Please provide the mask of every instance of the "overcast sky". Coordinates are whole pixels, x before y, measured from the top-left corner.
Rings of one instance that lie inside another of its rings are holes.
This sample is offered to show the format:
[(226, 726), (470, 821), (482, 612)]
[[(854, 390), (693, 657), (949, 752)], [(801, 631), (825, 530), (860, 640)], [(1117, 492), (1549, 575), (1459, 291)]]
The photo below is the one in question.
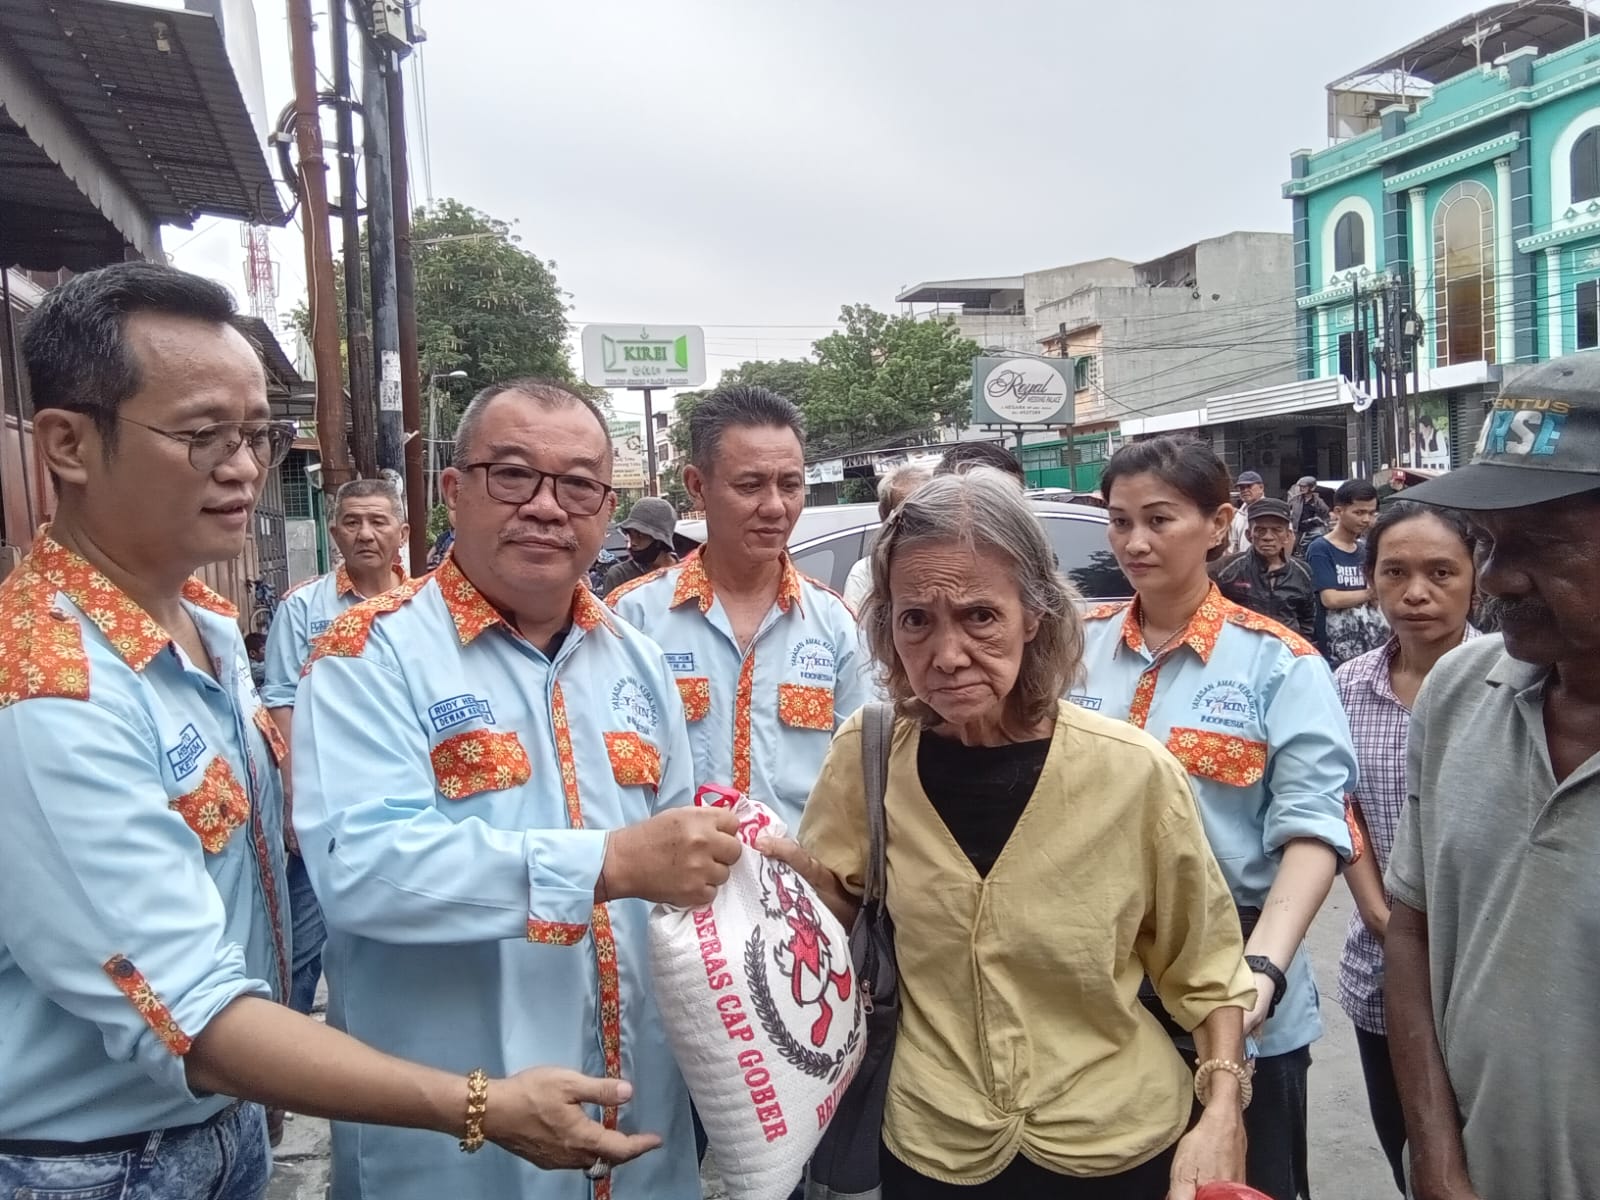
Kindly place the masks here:
[[(920, 280), (1013, 273), (1105, 256), (1145, 259), (1233, 229), (1288, 231), (1291, 209), (1280, 193), (1292, 149), (1326, 145), (1325, 84), (1471, 10), (1464, 0), (1349, 0), (1335, 7), (1282, 0), (967, 0), (816, 0), (782, 5), (736, 0), (427, 0), (422, 6), (433, 190), (517, 223), (526, 247), (557, 262), (559, 283), (573, 295), (573, 320), (704, 324), (712, 375), (747, 358), (799, 357), (836, 319), (841, 303), (864, 301), (889, 310), (899, 289)], [(193, 233), (168, 229), (165, 243), (180, 264), (243, 288), (238, 227), (205, 221)], [(270, 110), (292, 98), (282, 0), (256, 0)], [(304, 287), (303, 248), (295, 228), (276, 235), (286, 314)], [(419, 160), (413, 194), (426, 199)]]

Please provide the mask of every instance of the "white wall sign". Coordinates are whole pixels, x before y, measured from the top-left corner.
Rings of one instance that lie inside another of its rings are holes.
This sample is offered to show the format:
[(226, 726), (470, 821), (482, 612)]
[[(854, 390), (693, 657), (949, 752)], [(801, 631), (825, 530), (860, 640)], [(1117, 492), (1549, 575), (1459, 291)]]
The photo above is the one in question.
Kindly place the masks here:
[(972, 420), (975, 425), (1009, 424), (1055, 426), (1073, 424), (1075, 415), (1075, 396), (1071, 374), (1071, 360), (1022, 357), (1001, 358), (981, 357), (973, 360), (973, 385)]

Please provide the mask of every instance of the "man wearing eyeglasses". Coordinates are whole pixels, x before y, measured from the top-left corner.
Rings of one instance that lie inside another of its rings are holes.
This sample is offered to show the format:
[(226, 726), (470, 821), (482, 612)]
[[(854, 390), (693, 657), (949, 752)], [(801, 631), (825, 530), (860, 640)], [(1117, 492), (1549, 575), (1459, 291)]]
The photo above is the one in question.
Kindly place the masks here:
[(59, 493), (56, 519), (0, 590), (0, 761), (4, 771), (0, 877), (0, 1196), (136, 1196), (144, 1200), (261, 1200), (270, 1167), (262, 1108), (239, 1097), (338, 1119), (416, 1126), (448, 1151), (490, 1139), (551, 1168), (630, 1159), (655, 1145), (604, 1129), (579, 1106), (626, 1100), (621, 1084), (546, 1067), (495, 1081), (391, 1058), (285, 1007), (293, 942), (284, 922), (283, 802), (276, 762), (283, 745), (256, 694), (234, 610), (192, 576), (199, 567), (238, 556), (266, 473), (287, 454), (293, 428), (272, 420), (257, 352), (233, 325), (234, 307), (225, 288), (170, 268), (135, 261), (78, 276), (54, 291), (33, 315), (23, 347), (35, 412), (34, 440)]
[(453, 1068), (547, 1062), (632, 1083), (634, 1102), (600, 1112), (606, 1128), (659, 1135), (664, 1147), (608, 1177), (604, 1160), (589, 1164), (588, 1177), (535, 1171), (498, 1150), (467, 1158), (422, 1136), (395, 1130), (334, 1126), (332, 1200), (435, 1200), (443, 1196), (528, 1200), (590, 1200), (640, 1200), (699, 1195), (687, 1095), (672, 1058), (652, 994), (645, 923), (651, 901), (691, 907), (708, 902), (740, 850), (731, 813), (689, 807), (696, 781), (681, 701), (659, 647), (605, 609), (584, 582), (615, 505), (609, 432), (594, 403), (561, 384), (519, 379), (484, 390), (468, 405), (457, 432), (454, 462), (440, 480), (457, 538), (436, 572), (344, 612), (318, 641), (297, 693), (294, 717), (295, 827), (330, 930), (325, 959), (333, 1022), (393, 1053)]

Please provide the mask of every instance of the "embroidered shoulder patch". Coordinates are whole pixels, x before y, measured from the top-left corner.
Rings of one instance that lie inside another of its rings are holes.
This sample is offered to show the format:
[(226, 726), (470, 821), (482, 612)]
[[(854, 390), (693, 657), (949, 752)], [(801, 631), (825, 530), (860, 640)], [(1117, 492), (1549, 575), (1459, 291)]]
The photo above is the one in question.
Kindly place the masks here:
[(80, 623), (55, 604), (58, 586), (24, 566), (0, 589), (0, 708), (31, 698), (61, 698), (83, 700), (89, 699), (89, 664)]
[(1092, 606), (1084, 614), (1084, 620), (1104, 620), (1121, 615), (1126, 612), (1129, 601), (1119, 601)]
[(398, 610), (430, 582), (433, 576), (421, 576), (409, 580), (388, 592), (355, 605), (345, 611), (315, 640), (302, 674), (308, 673), (315, 662), (324, 657), (359, 657), (364, 651), (374, 623), (379, 616)]
[(1236, 607), (1228, 615), (1228, 623), (1257, 632), (1273, 636), (1287, 646), (1295, 656), (1314, 656), (1320, 653), (1313, 644), (1300, 635), (1268, 617), (1241, 607)]

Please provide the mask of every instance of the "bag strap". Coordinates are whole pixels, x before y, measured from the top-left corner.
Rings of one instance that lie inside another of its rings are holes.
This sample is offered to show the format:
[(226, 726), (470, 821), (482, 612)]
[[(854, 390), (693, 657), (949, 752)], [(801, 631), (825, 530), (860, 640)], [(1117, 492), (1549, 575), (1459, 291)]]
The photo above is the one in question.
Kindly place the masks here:
[(886, 893), (886, 828), (885, 805), (888, 765), (894, 720), (893, 706), (876, 701), (864, 707), (862, 737), (862, 760), (869, 833), (869, 856), (866, 870), (864, 900), (882, 902)]

